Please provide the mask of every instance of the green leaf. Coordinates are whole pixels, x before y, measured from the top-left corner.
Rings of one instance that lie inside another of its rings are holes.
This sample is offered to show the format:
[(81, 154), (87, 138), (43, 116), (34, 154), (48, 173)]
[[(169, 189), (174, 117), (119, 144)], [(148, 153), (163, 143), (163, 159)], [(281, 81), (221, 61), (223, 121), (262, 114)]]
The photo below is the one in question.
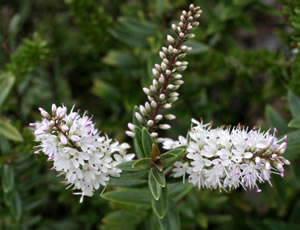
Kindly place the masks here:
[(269, 124), (271, 126), (278, 129), (278, 135), (280, 136), (286, 134), (288, 131), (288, 127), (287, 122), (283, 119), (279, 113), (270, 106), (268, 105), (266, 108), (265, 114), (267, 121)]
[(181, 199), (191, 191), (193, 187), (193, 185), (189, 183), (182, 183), (182, 181), (178, 183), (174, 183), (168, 184), (169, 192), (169, 196), (175, 201), (177, 201)]
[(154, 200), (156, 199), (152, 198), (152, 202), (151, 202), (154, 213), (160, 218), (163, 219), (166, 214), (168, 210), (168, 191), (167, 187), (166, 187), (162, 189), (162, 192), (160, 197), (159, 200)]
[(108, 53), (102, 60), (105, 64), (113, 66), (122, 67), (126, 67), (126, 68), (137, 65), (136, 64), (136, 61), (134, 57), (128, 53), (126, 52), (112, 50), (108, 52)]
[(135, 126), (134, 133), (135, 131), (134, 144), (136, 152), (138, 158), (141, 158), (145, 157), (143, 150), (142, 141), (142, 130), (137, 126)]
[(135, 47), (146, 47), (147, 45), (147, 38), (152, 35), (156, 32), (157, 27), (156, 25), (146, 21), (139, 20), (135, 18), (129, 17), (119, 17), (119, 24), (117, 25), (113, 28), (109, 30), (109, 33), (115, 38), (125, 43), (130, 46)]
[(107, 192), (101, 195), (102, 198), (112, 201), (125, 204), (140, 205), (149, 205), (152, 196), (149, 191), (149, 189), (137, 189), (123, 188), (115, 191)]
[(294, 118), (294, 119), (289, 122), (288, 126), (292, 128), (300, 128), (300, 115), (298, 115), (298, 116)]
[(150, 172), (154, 178), (161, 187), (165, 187), (166, 185), (166, 180), (164, 175), (163, 172), (160, 171), (155, 168), (152, 168), (150, 171)]
[(180, 230), (180, 221), (175, 204), (170, 200), (168, 202), (168, 211), (164, 218), (163, 219), (157, 218), (158, 221), (160, 225), (161, 229), (162, 230)]
[(160, 151), (158, 147), (154, 142), (152, 145), (152, 154), (151, 155), (152, 161), (155, 161), (158, 156), (160, 156)]
[(202, 43), (195, 41), (188, 41), (187, 40), (186, 45), (192, 47), (192, 49), (189, 53), (189, 55), (194, 55), (199, 54), (205, 52), (207, 52), (209, 49), (210, 48), (206, 45)]
[(0, 120), (0, 135), (1, 135), (5, 137), (10, 140), (17, 142), (22, 142), (23, 140), (23, 138), (17, 129), (8, 121)]
[(11, 73), (2, 73), (0, 76), (0, 107), (1, 107), (3, 103), (9, 94), (14, 84), (15, 80), (15, 76)]
[(97, 96), (101, 98), (103, 98), (107, 100), (118, 100), (121, 96), (119, 91), (116, 87), (109, 83), (99, 79), (95, 79), (93, 84), (92, 93)]
[(102, 219), (103, 225), (101, 225), (101, 229), (106, 230), (123, 230), (124, 228), (124, 226), (126, 226), (126, 230), (132, 230), (136, 229), (136, 225), (141, 221), (141, 217), (140, 216), (136, 216), (130, 215), (122, 211), (117, 211), (110, 213), (107, 215)]
[(147, 181), (145, 177), (147, 174), (147, 172), (143, 171), (140, 171), (136, 172), (122, 173), (120, 177), (112, 177), (109, 181), (109, 185), (124, 187), (137, 186), (142, 185), (147, 183)]
[(162, 191), (160, 184), (158, 184), (158, 182), (154, 179), (153, 174), (149, 172), (148, 181), (149, 188), (151, 193), (155, 200), (158, 200), (159, 199), (161, 194), (161, 189)]
[(11, 199), (9, 203), (9, 207), (11, 212), (13, 216), (16, 221), (20, 221), (20, 220), (22, 216), (22, 202), (19, 194), (15, 192), (11, 197)]
[(136, 160), (130, 160), (132, 161), (125, 162), (117, 165), (116, 167), (124, 171), (139, 171), (142, 169), (134, 168), (132, 167), (135, 162), (136, 164)]
[(299, 155), (300, 151), (300, 141), (299, 143), (300, 137), (300, 130), (299, 130), (297, 131), (296, 131), (288, 133), (287, 149), (285, 153), (284, 154), (285, 157), (291, 161), (296, 159)]
[(289, 90), (288, 97), (289, 104), (291, 111), (291, 112), (294, 118), (295, 117), (297, 116), (300, 115), (300, 97), (294, 94), (290, 91)]
[(152, 153), (152, 147), (153, 141), (147, 129), (144, 127), (142, 130), (142, 142), (144, 155), (148, 157), (151, 157)]
[(176, 159), (177, 155), (176, 154), (167, 152), (167, 153), (162, 154), (161, 153), (160, 158), (163, 163), (163, 164), (167, 164), (172, 161)]
[(136, 160), (136, 161), (132, 166), (132, 168), (138, 168), (143, 169), (150, 168), (152, 163), (152, 162), (151, 158), (142, 158), (138, 160)]
[(161, 156), (165, 154), (167, 155), (172, 154), (176, 155), (176, 158), (173, 159), (169, 158), (166, 162), (165, 160), (164, 165), (165, 169), (166, 169), (171, 166), (177, 161), (184, 157), (185, 156), (186, 146), (182, 146), (178, 147), (167, 152), (161, 155)]
[(294, 207), (292, 212), (289, 217), (289, 222), (300, 224), (300, 201), (299, 199), (295, 205), (294, 203)]
[(12, 167), (12, 166), (6, 164), (3, 166), (2, 183), (3, 191), (6, 193), (8, 193), (12, 191), (14, 187), (14, 182), (15, 180), (14, 175), (14, 171)]

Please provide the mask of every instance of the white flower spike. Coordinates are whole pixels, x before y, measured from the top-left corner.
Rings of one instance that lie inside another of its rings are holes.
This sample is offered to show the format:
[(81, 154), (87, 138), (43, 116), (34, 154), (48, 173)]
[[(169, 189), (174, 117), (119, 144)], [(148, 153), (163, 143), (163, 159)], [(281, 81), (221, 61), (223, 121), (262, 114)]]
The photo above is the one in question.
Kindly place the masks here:
[(170, 139), (164, 139), (163, 144), (163, 149), (172, 149), (180, 146), (187, 145), (187, 156), (188, 161), (184, 164), (180, 162), (176, 164), (173, 170), (175, 177), (188, 175), (188, 181), (199, 188), (203, 188), (216, 189), (228, 191), (235, 189), (240, 186), (246, 189), (255, 189), (259, 191), (258, 183), (262, 183), (267, 182), (271, 185), (271, 173), (278, 174), (284, 176), (284, 170), (283, 165), (288, 165), (291, 163), (281, 155), (286, 151), (287, 137), (279, 140), (275, 137), (276, 131), (272, 134), (269, 129), (266, 133), (256, 129), (249, 130), (246, 128), (239, 126), (231, 128), (223, 127), (212, 129), (211, 124), (204, 124), (192, 119), (192, 127), (188, 134), (188, 138), (179, 137), (179, 141), (174, 141)]
[(34, 133), (36, 141), (41, 143), (37, 146), (38, 150), (34, 153), (44, 152), (48, 156), (48, 160), (53, 161), (53, 168), (61, 175), (65, 176), (64, 183), (78, 192), (73, 193), (81, 196), (80, 202), (82, 202), (84, 196), (92, 196), (95, 190), (99, 189), (101, 185), (106, 186), (111, 177), (119, 177), (121, 172), (116, 166), (117, 164), (132, 160), (136, 154), (126, 154), (127, 149), (131, 146), (125, 143), (121, 144), (112, 140), (106, 135), (101, 136), (91, 119), (84, 113), (82, 116), (78, 113), (73, 111), (74, 107), (68, 115), (66, 106), (60, 106), (52, 105), (52, 117), (44, 110), (40, 108), (41, 113), (43, 117), (42, 121), (30, 125), (35, 128)]

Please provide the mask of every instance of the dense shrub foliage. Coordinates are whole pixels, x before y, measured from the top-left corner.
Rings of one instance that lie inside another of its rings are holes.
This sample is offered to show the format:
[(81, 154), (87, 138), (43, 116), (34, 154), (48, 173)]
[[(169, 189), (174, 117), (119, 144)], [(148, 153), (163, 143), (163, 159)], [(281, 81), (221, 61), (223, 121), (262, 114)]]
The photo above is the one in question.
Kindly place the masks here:
[[(150, 212), (140, 190), (131, 189), (127, 202), (118, 202), (117, 197), (109, 197), (110, 193), (120, 181), (115, 180), (106, 188), (108, 201), (100, 197), (99, 192), (82, 203), (63, 185), (44, 154), (34, 155), (34, 138), (27, 124), (40, 118), (38, 107), (42, 106), (49, 111), (52, 103), (63, 104), (71, 108), (73, 104), (92, 115), (99, 129), (122, 142), (133, 142), (125, 134), (134, 106), (145, 102), (145, 96), (141, 88), (151, 85), (153, 64), (160, 62), (158, 53), (170, 31), (170, 27), (179, 17), (182, 9), (186, 9), (192, 1), (176, 0), (135, 1), (105, 0), (57, 0), (47, 1), (25, 0), (2, 0), (0, 4), (0, 176), (1, 183), (0, 196), (0, 229), (99, 229), (103, 230), (136, 229), (160, 229), (159, 224)], [(179, 213), (168, 216), (172, 224), (171, 229), (255, 229), (273, 230), (298, 229), (300, 222), (300, 171), (298, 166), (300, 158), (300, 2), (293, 0), (194, 0), (193, 4), (200, 5), (203, 11), (199, 28), (195, 31), (196, 37), (186, 43), (193, 48), (188, 57), (189, 67), (184, 74), (185, 83), (179, 90), (180, 98), (171, 111), (178, 118), (172, 123), (172, 129), (162, 132), (170, 137), (186, 134), (192, 117), (198, 119), (203, 118), (205, 122), (213, 121), (216, 126), (226, 124), (236, 125), (240, 123), (250, 127), (259, 126), (264, 130), (275, 127), (279, 130), (278, 137), (288, 136), (286, 158), (291, 162), (284, 179), (272, 174), (272, 186), (261, 185), (263, 192), (245, 191), (241, 188), (230, 193), (193, 189), (190, 184), (173, 184), (169, 189), (175, 202), (168, 205), (171, 210), (175, 204)], [(141, 179), (140, 184), (146, 183)]]

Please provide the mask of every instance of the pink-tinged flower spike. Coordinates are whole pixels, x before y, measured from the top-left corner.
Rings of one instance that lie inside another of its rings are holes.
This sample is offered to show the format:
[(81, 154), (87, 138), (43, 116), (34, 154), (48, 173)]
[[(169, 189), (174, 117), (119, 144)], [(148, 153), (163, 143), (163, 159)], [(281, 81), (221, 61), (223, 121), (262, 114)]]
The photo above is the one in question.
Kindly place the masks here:
[(85, 113), (81, 116), (78, 112), (74, 112), (73, 109), (68, 114), (66, 106), (60, 106), (52, 105), (51, 117), (44, 109), (40, 108), (41, 113), (43, 120), (29, 125), (34, 128), (35, 140), (40, 143), (37, 147), (39, 149), (34, 153), (38, 155), (41, 151), (48, 156), (48, 160), (53, 161), (53, 168), (61, 175), (65, 176), (65, 184), (78, 192), (73, 193), (81, 195), (80, 203), (84, 196), (92, 196), (95, 190), (99, 189), (101, 185), (106, 186), (111, 176), (116, 177), (120, 176), (121, 170), (115, 167), (117, 164), (128, 161), (134, 158), (134, 154), (126, 154), (129, 145), (125, 143), (121, 144), (111, 139), (106, 135), (101, 136), (91, 119)]
[[(199, 6), (195, 7), (192, 3), (187, 11), (183, 11), (178, 25), (173, 24), (172, 28), (175, 34), (171, 35), (167, 35), (167, 40), (169, 44), (160, 51), (159, 55), (162, 60), (160, 64), (156, 64), (152, 70), (154, 77), (152, 84), (147, 88), (142, 88), (148, 99), (145, 105), (139, 105), (139, 112), (135, 112), (135, 117), (143, 126), (147, 128), (152, 137), (157, 137), (157, 129), (169, 129), (170, 127), (168, 124), (158, 125), (163, 118), (170, 120), (175, 119), (175, 115), (169, 114), (163, 117), (161, 113), (161, 109), (167, 109), (171, 108), (173, 103), (178, 100), (179, 94), (176, 92), (184, 82), (182, 76), (179, 72), (183, 71), (187, 68), (188, 62), (182, 60), (192, 48), (182, 44), (195, 36), (195, 35), (190, 32), (192, 28), (199, 26), (199, 22), (198, 21), (202, 11)], [(125, 133), (133, 138), (132, 130)]]
[(257, 129), (248, 130), (248, 128), (239, 126), (231, 128), (227, 127), (212, 128), (211, 124), (204, 124), (192, 119), (192, 127), (188, 134), (188, 140), (182, 137), (177, 142), (170, 139), (164, 139), (163, 146), (164, 149), (171, 149), (178, 146), (187, 145), (187, 153), (186, 157), (188, 160), (184, 165), (181, 163), (175, 164), (174, 173), (174, 177), (188, 175), (188, 181), (199, 188), (203, 188), (216, 189), (228, 191), (238, 188), (240, 186), (246, 189), (255, 189), (259, 192), (261, 191), (258, 186), (259, 183), (267, 182), (271, 185), (271, 173), (284, 175), (284, 165), (288, 165), (291, 163), (281, 155), (286, 151), (287, 143), (287, 138), (285, 137), (279, 140), (276, 137), (276, 132), (272, 134), (270, 131), (264, 132)]

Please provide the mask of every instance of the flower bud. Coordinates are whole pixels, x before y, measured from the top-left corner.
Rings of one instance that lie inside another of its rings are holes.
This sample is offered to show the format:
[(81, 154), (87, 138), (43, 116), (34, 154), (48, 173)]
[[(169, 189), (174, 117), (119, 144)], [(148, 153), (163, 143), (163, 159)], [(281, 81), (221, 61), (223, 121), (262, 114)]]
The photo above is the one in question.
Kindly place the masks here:
[(135, 125), (131, 123), (128, 123), (128, 127), (132, 132), (135, 128)]
[(180, 85), (184, 84), (184, 81), (182, 80), (178, 80), (173, 83), (176, 85)]
[(167, 58), (166, 57), (166, 56), (164, 52), (160, 51), (159, 54), (161, 59)]
[(149, 127), (153, 126), (154, 122), (153, 120), (149, 120), (147, 123), (148, 127)]
[(151, 109), (149, 102), (146, 102), (145, 104), (145, 108), (148, 113), (149, 111), (150, 113)]
[(69, 131), (69, 127), (67, 125), (63, 125), (62, 124), (61, 129), (66, 132)]
[(164, 105), (163, 106), (164, 109), (168, 109), (172, 107), (173, 106), (169, 103), (168, 103)]
[(143, 105), (140, 105), (139, 107), (141, 114), (145, 116), (146, 115), (146, 111)]
[(135, 136), (135, 134), (134, 133), (130, 131), (127, 131), (125, 132), (127, 136), (134, 138)]
[(52, 104), (51, 113), (52, 111), (52, 116), (55, 116), (56, 114), (57, 106), (54, 104)]
[(165, 130), (169, 129), (172, 127), (168, 124), (162, 124), (158, 126), (160, 127), (158, 128)]
[(73, 135), (69, 138), (74, 142), (79, 142), (80, 141), (80, 137), (76, 135)]
[(164, 72), (167, 68), (167, 67), (166, 63), (162, 62), (161, 65), (162, 72), (163, 70)]
[(60, 135), (60, 140), (62, 143), (62, 144), (66, 145), (68, 143), (67, 139), (64, 135)]
[(176, 116), (172, 114), (169, 114), (165, 115), (165, 118), (169, 120), (173, 120), (176, 119)]
[(166, 94), (160, 94), (159, 98), (161, 99), (159, 100), (164, 100), (166, 98), (165, 95)]
[(157, 103), (154, 101), (152, 101), (151, 104), (152, 107), (155, 108), (157, 107)]
[(152, 70), (153, 75), (157, 77), (159, 76), (159, 72), (154, 68)]
[(156, 115), (155, 120), (156, 121), (162, 120), (163, 116), (161, 114), (157, 114), (159, 115)]
[(141, 123), (143, 122), (143, 119), (140, 113), (136, 112), (135, 115), (136, 119)]
[(150, 90), (149, 89), (144, 87), (143, 90), (145, 94), (149, 95), (150, 94)]
[(180, 74), (176, 74), (174, 77), (174, 79), (181, 79), (182, 77), (182, 75)]
[(158, 133), (157, 132), (153, 132), (149, 135), (151, 135), (151, 137), (157, 137), (158, 135)]
[(40, 107), (39, 109), (41, 114), (44, 118), (49, 119), (47, 120), (51, 119), (51, 116), (47, 113), (49, 112), (47, 112), (42, 108)]
[(173, 84), (169, 84), (167, 87), (168, 90), (172, 90), (174, 87), (174, 85)]
[(175, 40), (171, 35), (167, 35), (167, 39), (169, 43), (173, 44), (175, 41)]

